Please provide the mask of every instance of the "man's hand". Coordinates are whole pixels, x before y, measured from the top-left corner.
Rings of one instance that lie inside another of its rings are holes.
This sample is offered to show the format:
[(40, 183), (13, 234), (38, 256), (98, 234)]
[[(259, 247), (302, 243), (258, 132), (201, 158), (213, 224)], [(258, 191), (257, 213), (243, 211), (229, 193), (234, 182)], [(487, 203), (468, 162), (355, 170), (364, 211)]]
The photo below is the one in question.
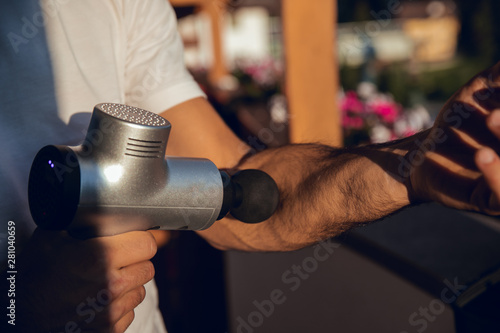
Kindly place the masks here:
[(17, 313), (15, 329), (21, 332), (74, 332), (78, 331), (87, 332), (124, 332), (134, 318), (134, 308), (141, 303), (145, 296), (144, 284), (154, 277), (154, 268), (150, 260), (156, 252), (155, 238), (148, 232), (131, 232), (109, 237), (102, 237), (85, 240), (77, 240), (62, 232), (45, 231), (38, 228), (19, 259), (18, 266), (16, 304)]
[(418, 148), (409, 152), (405, 158), (413, 195), (418, 200), (434, 200), (449, 206), (460, 209), (474, 210), (493, 215), (500, 215), (500, 160), (497, 154), (500, 150), (500, 63), (490, 69), (485, 71), (474, 78), (457, 92), (444, 106), (431, 130), (421, 134), (417, 143)]

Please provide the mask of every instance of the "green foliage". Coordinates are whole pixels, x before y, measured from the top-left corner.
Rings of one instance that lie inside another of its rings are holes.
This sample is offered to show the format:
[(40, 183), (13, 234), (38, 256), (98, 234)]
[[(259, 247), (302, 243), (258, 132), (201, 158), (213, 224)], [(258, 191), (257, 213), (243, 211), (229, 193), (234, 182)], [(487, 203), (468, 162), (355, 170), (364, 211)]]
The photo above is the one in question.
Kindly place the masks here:
[[(405, 106), (411, 106), (415, 95), (422, 96), (424, 100), (431, 101), (446, 101), (451, 95), (476, 74), (493, 65), (492, 63), (486, 63), (478, 59), (460, 58), (446, 63), (411, 65), (408, 63), (397, 63), (384, 66), (379, 69), (378, 75), (375, 83), (381, 92), (393, 94), (395, 100)], [(342, 87), (346, 90), (356, 90), (357, 86), (361, 79), (361, 68), (343, 66), (340, 70), (340, 80)]]

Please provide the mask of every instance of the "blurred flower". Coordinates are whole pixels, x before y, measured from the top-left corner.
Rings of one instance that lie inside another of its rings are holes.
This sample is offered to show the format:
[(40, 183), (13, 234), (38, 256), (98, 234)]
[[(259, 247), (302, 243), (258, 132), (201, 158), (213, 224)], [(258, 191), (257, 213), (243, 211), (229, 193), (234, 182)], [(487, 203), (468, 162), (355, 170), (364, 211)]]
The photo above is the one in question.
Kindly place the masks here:
[(288, 120), (287, 101), (285, 96), (281, 94), (277, 94), (272, 96), (269, 103), (269, 108), (272, 121), (278, 124), (285, 124)]
[(346, 115), (342, 117), (342, 123), (344, 128), (360, 129), (363, 128), (364, 122), (363, 118), (359, 117), (350, 117)]
[(392, 139), (392, 134), (390, 129), (385, 126), (381, 124), (377, 124), (377, 125), (370, 129), (370, 138), (372, 143), (381, 143), (386, 142)]
[(426, 109), (420, 105), (408, 110), (404, 110), (402, 106), (395, 101), (391, 95), (378, 92), (375, 85), (362, 83), (358, 88), (359, 95), (353, 91), (341, 92), (339, 100), (339, 105), (341, 112), (342, 120), (342, 124), (344, 131), (344, 141), (345, 145), (355, 145), (371, 143), (380, 143), (412, 135), (432, 125), (430, 116)]
[(393, 124), (396, 119), (401, 116), (402, 107), (398, 104), (393, 101), (391, 97), (386, 95), (378, 94), (372, 99), (367, 102), (368, 113), (374, 113), (380, 117), (380, 119), (388, 124)]
[(369, 99), (377, 93), (377, 88), (375, 84), (370, 82), (362, 82), (358, 85), (357, 89), (357, 93), (362, 99), (367, 100)]
[(281, 63), (271, 58), (259, 61), (255, 61), (244, 59), (240, 59), (237, 63), (237, 68), (243, 72), (251, 77), (258, 85), (265, 86), (272, 86), (279, 83), (279, 80), (282, 78), (283, 70)]
[(426, 108), (421, 105), (417, 105), (417, 106), (407, 111), (407, 115), (409, 127), (416, 131), (421, 129), (426, 128), (432, 125), (432, 120), (429, 113)]
[(348, 91), (345, 95), (341, 100), (340, 104), (341, 110), (344, 114), (353, 113), (361, 113), (363, 112), (365, 108), (363, 103), (359, 100), (357, 95), (356, 92), (352, 91)]

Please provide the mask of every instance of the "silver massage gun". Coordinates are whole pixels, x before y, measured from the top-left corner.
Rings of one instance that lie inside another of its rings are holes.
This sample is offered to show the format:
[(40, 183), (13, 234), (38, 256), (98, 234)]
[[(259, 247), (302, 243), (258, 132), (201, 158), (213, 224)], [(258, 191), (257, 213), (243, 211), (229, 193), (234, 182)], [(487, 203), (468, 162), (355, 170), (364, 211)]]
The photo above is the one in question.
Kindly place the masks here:
[(70, 233), (83, 237), (112, 235), (134, 230), (162, 229), (167, 230), (204, 230), (230, 212), (233, 217), (246, 223), (256, 223), (268, 219), (278, 207), (279, 193), (276, 184), (270, 176), (260, 170), (243, 170), (231, 177), (207, 159), (164, 157), (171, 127), (170, 123), (159, 115), (137, 108), (119, 104), (104, 103), (95, 106), (86, 137), (82, 145), (74, 147), (62, 146), (46, 146), (39, 151), (33, 162), (29, 178), (28, 194), (30, 210), (35, 223), (41, 228), (56, 230), (67, 229)]

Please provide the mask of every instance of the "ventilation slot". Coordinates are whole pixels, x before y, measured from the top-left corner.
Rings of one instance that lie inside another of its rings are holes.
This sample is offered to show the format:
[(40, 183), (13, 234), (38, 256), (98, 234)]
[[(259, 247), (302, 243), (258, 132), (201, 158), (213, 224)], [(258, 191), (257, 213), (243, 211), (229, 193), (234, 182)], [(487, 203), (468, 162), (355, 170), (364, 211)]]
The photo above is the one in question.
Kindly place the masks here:
[(164, 144), (163, 141), (151, 141), (141, 140), (129, 138), (127, 144), (125, 155), (130, 156), (144, 158), (161, 158)]

